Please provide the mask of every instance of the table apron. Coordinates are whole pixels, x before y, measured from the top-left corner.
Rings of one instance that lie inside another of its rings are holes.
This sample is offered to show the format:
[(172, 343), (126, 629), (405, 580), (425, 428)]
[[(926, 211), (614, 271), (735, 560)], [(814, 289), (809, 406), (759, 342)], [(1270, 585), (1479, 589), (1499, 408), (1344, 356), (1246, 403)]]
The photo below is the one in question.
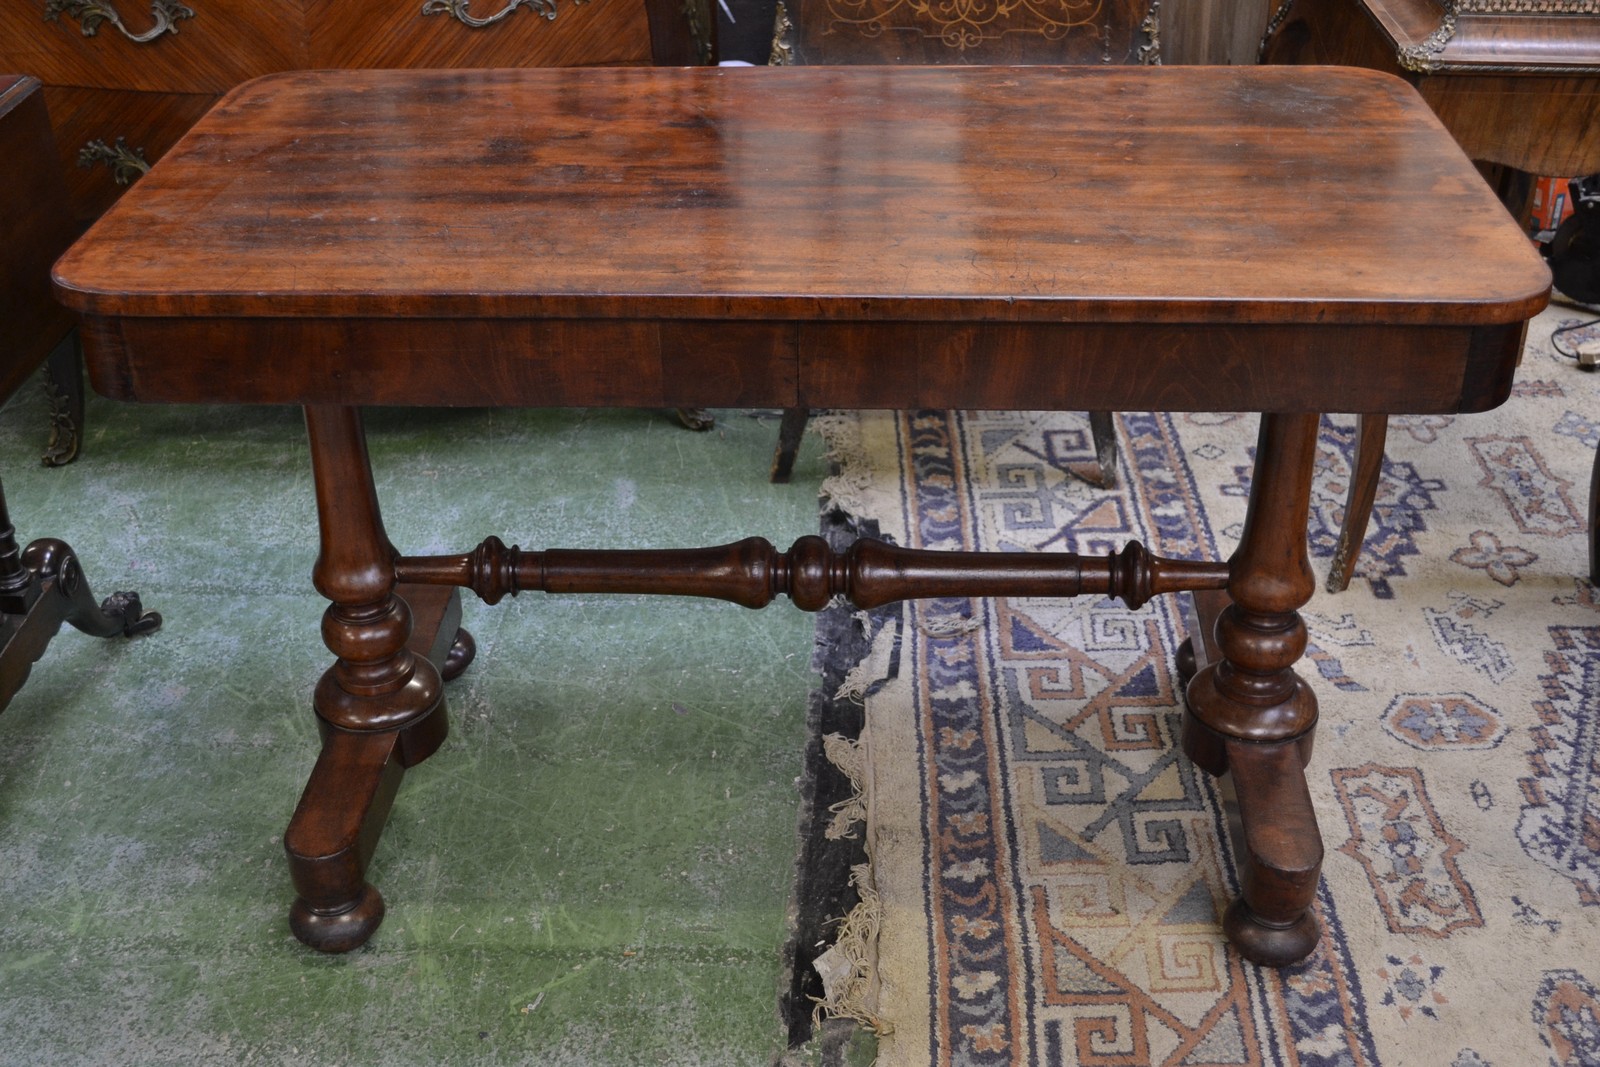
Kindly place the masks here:
[(452, 406), (793, 407), (1444, 413), (1492, 409), (1507, 397), (1525, 328), (1521, 323), (1480, 327), (1378, 325), (711, 321), (706, 320), (161, 318), (87, 316), (82, 327), (86, 359), (95, 389), (114, 399), (150, 402)]

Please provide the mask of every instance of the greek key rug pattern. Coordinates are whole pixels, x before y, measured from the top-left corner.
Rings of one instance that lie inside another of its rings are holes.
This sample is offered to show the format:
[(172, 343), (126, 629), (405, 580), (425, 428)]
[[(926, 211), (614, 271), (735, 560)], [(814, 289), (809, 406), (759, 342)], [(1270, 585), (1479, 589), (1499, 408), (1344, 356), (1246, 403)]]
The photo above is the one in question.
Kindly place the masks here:
[[(1312, 642), (1300, 669), (1318, 691), (1323, 715), (1309, 780), (1327, 852), (1317, 906), (1324, 939), (1307, 962), (1278, 972), (1244, 963), (1220, 937), (1220, 915), (1236, 893), (1230, 786), (1191, 767), (1176, 744), (1181, 698), (1171, 657), (1187, 631), (1178, 600), (1166, 597), (1135, 612), (1104, 598), (943, 600), (906, 608), (897, 637), (911, 680), (867, 698), (875, 811), (915, 813), (916, 825), (873, 834), (874, 871), (886, 900), (920, 900), (919, 925), (884, 924), (881, 1065), (1000, 1065), (1436, 1065), (1458, 1067), (1600, 1065), (1600, 598), (1588, 583), (1584, 511), (1600, 384), (1548, 347), (1555, 311), (1535, 327), (1514, 398), (1495, 414), (1393, 420), (1369, 544), (1347, 593), (1319, 593), (1304, 611)], [(1256, 429), (1255, 416), (1119, 413), (1120, 485), (1110, 493), (1094, 486), (1094, 449), (1081, 414), (918, 412), (860, 415), (853, 434), (894, 447), (861, 450), (852, 498), (901, 543), (928, 548), (1103, 552), (1135, 539), (1167, 557), (1227, 557), (1242, 524)], [(1353, 419), (1324, 419), (1308, 543), (1322, 572), (1338, 531), (1353, 451)]]

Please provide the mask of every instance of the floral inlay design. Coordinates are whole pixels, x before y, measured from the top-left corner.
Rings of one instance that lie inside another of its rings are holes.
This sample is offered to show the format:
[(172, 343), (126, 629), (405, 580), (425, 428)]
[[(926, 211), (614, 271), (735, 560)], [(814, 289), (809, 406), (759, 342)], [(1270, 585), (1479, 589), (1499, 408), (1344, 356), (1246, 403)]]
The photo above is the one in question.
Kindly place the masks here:
[(835, 22), (851, 26), (871, 37), (892, 29), (921, 29), (930, 36), (937, 36), (949, 47), (963, 52), (1009, 33), (1033, 33), (1052, 40), (1060, 39), (1075, 27), (1092, 25), (1102, 10), (1102, 0), (829, 0), (828, 10)]

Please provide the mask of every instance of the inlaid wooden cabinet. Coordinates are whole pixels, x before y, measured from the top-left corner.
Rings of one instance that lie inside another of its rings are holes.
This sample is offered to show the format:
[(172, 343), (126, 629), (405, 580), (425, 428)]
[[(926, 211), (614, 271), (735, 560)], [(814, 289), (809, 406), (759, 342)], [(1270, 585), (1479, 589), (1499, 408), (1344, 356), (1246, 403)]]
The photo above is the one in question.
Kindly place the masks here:
[(0, 6), (0, 69), (30, 75), (43, 82), (72, 208), (81, 223), (100, 215), (133, 178), (168, 149), (224, 91), (252, 77), (283, 70), (354, 67), (460, 67), (648, 64), (654, 61), (687, 62), (709, 53), (709, 35), (701, 32), (699, 49), (683, 43), (709, 22), (709, 5), (699, 0), (483, 0), (9, 0)]

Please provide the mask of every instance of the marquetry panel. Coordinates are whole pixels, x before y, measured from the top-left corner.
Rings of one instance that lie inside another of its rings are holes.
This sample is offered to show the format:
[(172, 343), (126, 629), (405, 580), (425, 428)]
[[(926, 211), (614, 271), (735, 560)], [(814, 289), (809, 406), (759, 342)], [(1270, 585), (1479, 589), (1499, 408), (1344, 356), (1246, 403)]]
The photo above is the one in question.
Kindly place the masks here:
[(45, 91), (68, 196), (74, 216), (85, 225), (113, 203), (126, 186), (118, 183), (110, 166), (99, 160), (80, 166), (79, 157), (86, 147), (97, 142), (115, 150), (119, 143), (134, 158), (153, 164), (206, 112), (216, 98), (209, 94), (138, 93), (113, 90), (57, 87)]
[(775, 60), (797, 64), (948, 64), (1120, 64), (1157, 61), (1159, 49), (1158, 7), (1149, 0), (784, 0), (776, 43)]
[[(307, 0), (306, 13), (312, 52), (310, 67), (497, 67), (649, 64), (651, 57), (649, 26), (642, 0), (525, 0), (487, 26), (472, 26), (450, 13), (451, 0), (439, 0), (437, 13), (424, 14), (424, 0), (370, 0), (364, 4), (341, 0)], [(513, 0), (470, 0), (464, 12), (473, 19), (489, 19), (504, 11)]]
[[(108, 207), (145, 164), (153, 164), (220, 94), (259, 75), (306, 68), (393, 67), (401, 68), (644, 65), (652, 61), (652, 28), (659, 47), (684, 63), (704, 54), (708, 43), (694, 44), (681, 0), (352, 0), (15, 0), (0, 5), (0, 70), (32, 75), (45, 84), (72, 210), (85, 223)], [(79, 153), (95, 143), (106, 146), (93, 166), (78, 167)]]
[[(144, 42), (134, 41), (110, 20), (98, 18), (93, 12), (115, 12), (129, 34), (143, 35), (155, 27), (150, 0), (94, 0), (91, 8), (68, 4), (52, 20), (46, 17), (48, 0), (13, 1), (0, 6), (0, 66), (30, 74), (49, 85), (179, 92), (219, 92), (259, 74), (305, 66), (299, 3), (261, 3), (256, 0), (187, 0), (175, 9), (191, 11), (193, 16), (170, 19), (172, 29)], [(83, 25), (94, 26), (94, 34), (85, 36)]]

